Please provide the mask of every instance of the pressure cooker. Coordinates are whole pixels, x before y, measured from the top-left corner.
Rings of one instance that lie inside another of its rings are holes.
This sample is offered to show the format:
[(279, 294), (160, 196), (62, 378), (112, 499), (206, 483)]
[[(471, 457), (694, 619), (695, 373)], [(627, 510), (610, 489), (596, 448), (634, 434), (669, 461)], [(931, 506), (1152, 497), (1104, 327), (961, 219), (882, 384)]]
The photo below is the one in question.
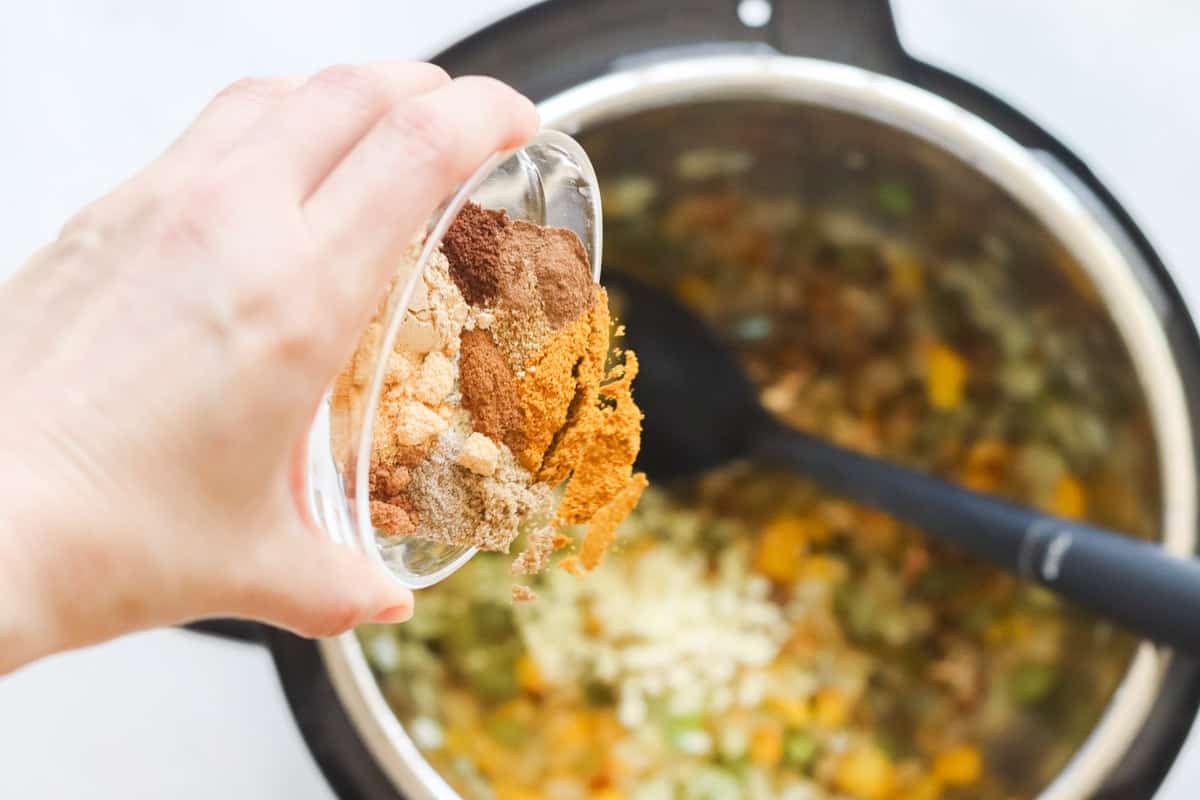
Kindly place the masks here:
[[(1071, 252), (1104, 302), (1133, 360), (1154, 425), (1163, 497), (1162, 547), (1183, 556), (1197, 552), (1196, 482), (1200, 416), (1200, 345), (1193, 322), (1166, 269), (1136, 224), (1083, 162), (1031, 119), (979, 87), (909, 56), (901, 45), (889, 6), (881, 0), (604, 0), (549, 0), (482, 29), (433, 58), (453, 74), (488, 74), (509, 82), (539, 102), (544, 124), (578, 136), (633, 115), (667, 109), (745, 103), (767, 103), (775, 110), (768, 121), (730, 114), (728, 127), (757, 126), (763, 148), (789, 135), (790, 126), (821, 124), (828, 137), (854, 136), (858, 150), (914, 148), (966, 167), (980, 184), (1002, 190)], [(263, 642), (270, 648), (297, 723), (332, 787), (345, 800), (440, 800), (458, 797), (424, 759), (386, 702), (353, 633), (316, 643), (276, 630), (228, 624), (217, 629)], [(1042, 791), (1042, 800), (1150, 798), (1170, 767), (1200, 707), (1200, 665), (1142, 643), (1106, 712), (1058, 778)]]

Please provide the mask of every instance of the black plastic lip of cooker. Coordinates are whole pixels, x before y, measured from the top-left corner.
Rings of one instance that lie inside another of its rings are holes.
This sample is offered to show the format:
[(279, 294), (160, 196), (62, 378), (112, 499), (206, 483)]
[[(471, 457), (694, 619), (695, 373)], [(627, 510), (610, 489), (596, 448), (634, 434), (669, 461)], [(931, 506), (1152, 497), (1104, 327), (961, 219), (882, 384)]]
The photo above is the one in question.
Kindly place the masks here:
[[(1144, 264), (1167, 308), (1166, 333), (1184, 380), (1196, 449), (1200, 453), (1200, 342), (1191, 318), (1166, 269), (1136, 224), (1080, 159), (1027, 117), (986, 91), (947, 72), (915, 60), (902, 48), (889, 6), (882, 0), (776, 0), (767, 26), (748, 28), (738, 19), (737, 0), (550, 0), (509, 16), (458, 42), (433, 59), (453, 74), (491, 74), (513, 84), (537, 101), (609, 72), (614, 62), (656, 50), (718, 46), (769, 47), (778, 52), (847, 64), (895, 77), (937, 94), (978, 115), (1026, 147), (1051, 155), (1114, 221)], [(206, 625), (207, 632), (260, 641), (271, 649), (288, 703), (310, 749), (336, 794), (344, 800), (382, 800), (401, 796), (368, 751), (337, 696), (316, 644), (276, 629)], [(1150, 800), (1175, 760), (1200, 707), (1200, 664), (1175, 658), (1161, 692), (1139, 736), (1095, 800)]]

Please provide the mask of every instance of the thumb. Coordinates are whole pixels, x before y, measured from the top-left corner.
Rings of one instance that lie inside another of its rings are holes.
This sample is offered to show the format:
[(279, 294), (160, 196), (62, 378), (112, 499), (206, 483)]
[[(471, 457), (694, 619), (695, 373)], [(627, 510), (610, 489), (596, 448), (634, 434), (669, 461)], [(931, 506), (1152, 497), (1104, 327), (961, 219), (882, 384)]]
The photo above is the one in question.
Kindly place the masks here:
[(290, 545), (261, 566), (266, 575), (260, 575), (257, 584), (260, 590), (242, 613), (309, 638), (321, 638), (337, 635), (365, 622), (405, 622), (412, 616), (413, 594), (398, 583), (385, 569), (362, 554), (325, 539), (318, 539), (310, 535), (288, 540)]

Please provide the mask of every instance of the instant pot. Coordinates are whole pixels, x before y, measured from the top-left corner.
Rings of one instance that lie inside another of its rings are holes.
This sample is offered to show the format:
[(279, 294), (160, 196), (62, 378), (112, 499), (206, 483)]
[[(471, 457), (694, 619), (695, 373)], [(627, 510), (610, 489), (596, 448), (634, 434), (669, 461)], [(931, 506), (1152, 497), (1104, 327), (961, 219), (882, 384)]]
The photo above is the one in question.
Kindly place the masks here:
[[(1134, 222), (1082, 161), (1023, 114), (967, 81), (911, 58), (901, 46), (888, 4), (877, 0), (604, 0), (551, 0), (509, 17), (461, 41), (433, 59), (453, 74), (488, 74), (506, 80), (539, 102), (545, 123), (573, 134), (641, 111), (721, 101), (758, 101), (833, 112), (866, 120), (883, 148), (890, 132), (966, 164), (981, 180), (1006, 191), (1064, 245), (1085, 269), (1132, 355), (1154, 423), (1162, 474), (1164, 547), (1183, 556), (1197, 551), (1196, 488), (1200, 343), (1188, 312), (1162, 263)], [(272, 651), (291, 708), (313, 754), (338, 795), (347, 800), (452, 798), (456, 796), (425, 762), (380, 694), (359, 645), (352, 635), (315, 643), (276, 630), (218, 625), (211, 628), (265, 642)], [(1041, 796), (1047, 800), (1151, 798), (1173, 761), (1200, 707), (1200, 666), (1144, 643), (1103, 719), (1061, 775)], [(778, 131), (761, 131), (765, 137), (789, 135), (785, 122)]]

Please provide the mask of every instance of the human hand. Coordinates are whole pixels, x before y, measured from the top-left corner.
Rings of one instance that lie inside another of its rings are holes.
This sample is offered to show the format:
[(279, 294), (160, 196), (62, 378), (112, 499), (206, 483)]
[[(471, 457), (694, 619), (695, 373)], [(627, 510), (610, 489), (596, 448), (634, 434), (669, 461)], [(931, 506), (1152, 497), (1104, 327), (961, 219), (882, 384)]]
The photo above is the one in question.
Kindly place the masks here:
[(536, 132), (538, 115), (528, 100), (489, 78), (448, 79), (440, 69), (423, 63), (331, 68), (310, 78), (242, 81), (221, 92), (167, 152), (115, 191), (85, 209), (0, 290), (0, 528), (0, 674), (41, 655), (143, 628), (212, 616), (253, 617), (312, 637), (335, 634), (367, 620), (402, 621), (411, 614), (412, 596), (369, 560), (328, 540), (306, 520), (296, 488), (302, 443), (322, 393), (351, 352), (403, 250), (437, 203), (495, 151), (518, 146)]

